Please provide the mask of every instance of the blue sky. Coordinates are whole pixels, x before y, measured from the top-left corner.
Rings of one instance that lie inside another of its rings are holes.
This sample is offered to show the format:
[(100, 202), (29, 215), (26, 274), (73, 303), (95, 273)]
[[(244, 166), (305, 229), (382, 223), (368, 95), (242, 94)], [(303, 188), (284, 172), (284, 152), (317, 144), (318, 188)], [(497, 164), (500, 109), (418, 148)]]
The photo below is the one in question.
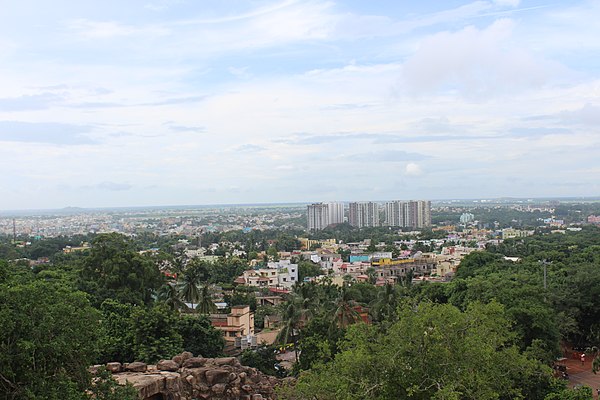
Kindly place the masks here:
[(483, 0), (479, 1), (200, 1), (173, 0), (119, 1), (0, 1), (0, 205), (1, 209), (308, 201), (465, 198), (486, 197), (600, 196), (600, 1)]

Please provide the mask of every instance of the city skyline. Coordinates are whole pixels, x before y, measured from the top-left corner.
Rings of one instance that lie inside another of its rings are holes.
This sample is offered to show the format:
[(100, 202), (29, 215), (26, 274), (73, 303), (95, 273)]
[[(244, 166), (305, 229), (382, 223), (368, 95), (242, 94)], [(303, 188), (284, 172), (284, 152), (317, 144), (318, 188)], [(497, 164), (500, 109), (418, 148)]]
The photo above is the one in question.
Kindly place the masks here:
[(71, 206), (90, 208), (204, 204), (309, 203), (323, 199), (429, 199), (517, 197), (521, 198), (595, 196), (600, 195), (600, 51), (599, 1), (585, 1), (551, 4), (539, 0), (433, 1), (404, 4), (398, 2), (282, 1), (191, 2), (182, 0), (108, 1), (55, 2), (27, 1), (5, 3), (0, 18), (0, 138), (0, 210), (55, 209)]

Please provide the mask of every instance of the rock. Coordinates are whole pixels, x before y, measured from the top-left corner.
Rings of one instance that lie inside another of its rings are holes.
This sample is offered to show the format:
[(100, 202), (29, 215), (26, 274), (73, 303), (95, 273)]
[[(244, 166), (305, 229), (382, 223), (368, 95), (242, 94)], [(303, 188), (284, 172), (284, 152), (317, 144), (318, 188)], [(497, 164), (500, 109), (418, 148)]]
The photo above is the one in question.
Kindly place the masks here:
[[(180, 355), (184, 361), (186, 360), (194, 357), (192, 353), (187, 351), (183, 352)], [(200, 355), (196, 356), (199, 358), (202, 358), (202, 356)]]
[(93, 375), (96, 375), (101, 367), (103, 367), (103, 365), (94, 365), (88, 368), (88, 372)]
[(182, 366), (182, 365), (184, 361), (183, 357), (181, 355), (177, 355), (173, 357), (172, 360), (173, 361), (179, 365), (177, 366)]
[(162, 392), (164, 385), (164, 377), (159, 375), (133, 374), (126, 373), (124, 374), (119, 374), (115, 375), (115, 378), (119, 384), (131, 383), (135, 389), (137, 389), (142, 399), (150, 398)]
[(185, 368), (196, 368), (204, 366), (207, 362), (207, 359), (203, 358), (195, 357), (191, 357), (193, 358), (185, 359), (182, 365)]
[(148, 368), (147, 369), (147, 364), (142, 362), (132, 362), (134, 363), (130, 363), (125, 366), (125, 370), (131, 372), (146, 372)]
[(170, 371), (174, 372), (178, 370), (179, 366), (175, 361), (171, 360), (162, 360), (158, 362), (156, 366), (158, 370), (163, 371)]
[(214, 370), (209, 370), (205, 373), (207, 384), (212, 385), (222, 383), (228, 383), (229, 381), (229, 371), (228, 371), (224, 369), (212, 369)]
[[(188, 357), (184, 354), (176, 356), (171, 360), (162, 360), (155, 366), (137, 362), (126, 364), (119, 369), (126, 371), (114, 375), (115, 379), (122, 385), (129, 381), (138, 391), (141, 399), (160, 398), (171, 400), (191, 400), (195, 399), (218, 400), (273, 400), (275, 396), (274, 387), (282, 383), (281, 379), (265, 375), (256, 369), (242, 366), (234, 357), (226, 357), (214, 359), (208, 359), (200, 357)], [(114, 369), (121, 365), (115, 362)], [(182, 359), (182, 367), (177, 363)]]
[(236, 363), (237, 359), (234, 357), (225, 357), (221, 358), (218, 358), (214, 359), (214, 364), (219, 366), (228, 365), (233, 365)]
[(216, 394), (219, 395), (225, 393), (227, 387), (226, 385), (222, 383), (218, 383), (218, 384), (213, 385), (211, 391)]
[(252, 386), (247, 384), (241, 386), (241, 389), (248, 393), (252, 393), (254, 391)]
[(112, 373), (118, 373), (122, 371), (122, 364), (118, 362), (111, 362), (106, 364), (106, 369)]

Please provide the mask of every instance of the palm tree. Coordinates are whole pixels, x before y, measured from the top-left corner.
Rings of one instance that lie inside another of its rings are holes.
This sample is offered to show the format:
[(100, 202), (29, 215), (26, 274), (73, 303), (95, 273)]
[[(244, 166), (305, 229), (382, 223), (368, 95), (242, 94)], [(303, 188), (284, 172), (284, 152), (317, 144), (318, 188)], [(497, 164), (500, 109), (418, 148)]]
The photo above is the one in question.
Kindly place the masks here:
[(296, 360), (298, 363), (297, 344), (297, 332), (301, 316), (300, 310), (294, 298), (289, 300), (284, 309), (282, 319), (284, 324), (277, 336), (276, 340), (278, 343), (287, 344), (291, 338), (294, 344), (294, 348)]
[(394, 317), (397, 305), (397, 293), (395, 287), (387, 283), (382, 290), (380, 290), (377, 296), (372, 305), (375, 317), (377, 321), (381, 322), (385, 320), (390, 320)]
[(216, 306), (212, 299), (212, 295), (209, 291), (208, 285), (204, 285), (201, 290), (198, 304), (196, 310), (201, 314), (208, 314), (212, 313), (216, 311)]
[(350, 292), (347, 290), (345, 284), (340, 290), (339, 295), (335, 303), (334, 312), (334, 317), (333, 322), (337, 324), (337, 326), (341, 328), (345, 328), (359, 320), (359, 316), (357, 312), (354, 308), (357, 304), (350, 296)]
[(173, 310), (179, 310), (187, 307), (186, 306), (185, 303), (181, 300), (179, 292), (174, 282), (167, 282), (160, 288), (157, 294), (156, 299), (164, 304), (168, 307)]
[(320, 297), (317, 292), (315, 282), (303, 283), (298, 282), (293, 288), (295, 297), (294, 300), (296, 302), (299, 309), (300, 317), (300, 322), (304, 327), (314, 315), (320, 306)]
[(188, 268), (183, 272), (182, 277), (179, 284), (179, 290), (180, 296), (185, 300), (192, 304), (191, 305), (192, 310), (194, 310), (194, 303), (197, 303), (200, 298), (200, 291), (199, 287), (200, 281), (200, 276), (195, 269)]

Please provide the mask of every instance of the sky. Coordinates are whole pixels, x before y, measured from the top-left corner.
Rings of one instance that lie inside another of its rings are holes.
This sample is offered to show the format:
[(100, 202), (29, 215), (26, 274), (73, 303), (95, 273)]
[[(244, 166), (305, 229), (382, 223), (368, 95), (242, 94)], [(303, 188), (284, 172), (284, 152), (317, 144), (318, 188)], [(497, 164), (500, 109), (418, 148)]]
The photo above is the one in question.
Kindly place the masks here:
[(600, 193), (600, 1), (485, 0), (469, 1), (348, 0), (344, 1), (182, 0), (53, 0), (0, 0), (0, 210), (84, 207), (301, 202), (344, 200), (364, 200), (592, 196)]

